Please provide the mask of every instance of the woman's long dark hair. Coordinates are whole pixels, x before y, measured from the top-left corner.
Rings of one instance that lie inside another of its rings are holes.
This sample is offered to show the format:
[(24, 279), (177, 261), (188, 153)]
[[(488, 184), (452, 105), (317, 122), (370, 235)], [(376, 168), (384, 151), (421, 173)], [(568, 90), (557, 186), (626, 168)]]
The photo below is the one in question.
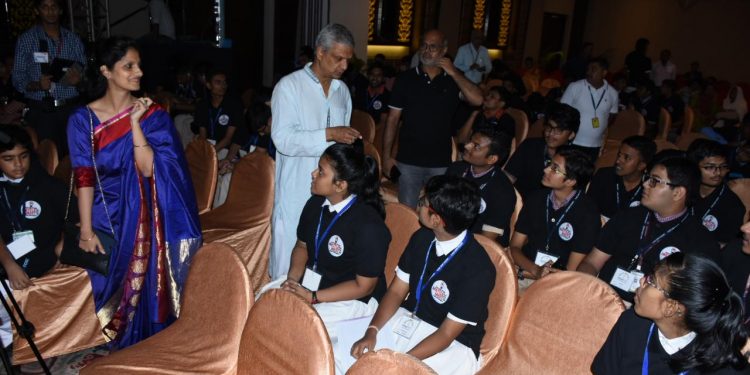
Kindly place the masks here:
[(729, 366), (739, 370), (749, 364), (740, 351), (748, 340), (748, 333), (743, 323), (744, 312), (742, 300), (738, 294), (731, 289), (723, 272), (716, 263), (706, 258), (680, 252), (667, 257), (658, 268), (658, 272), (666, 271), (665, 274), (669, 281), (668, 286), (669, 297), (685, 305), (684, 322), (687, 328), (697, 334), (690, 350), (677, 352), (670, 361), (670, 366), (675, 373), (695, 368), (702, 372), (710, 372)]
[(381, 217), (385, 218), (385, 212), (384, 203), (380, 194), (379, 173), (377, 162), (371, 157), (364, 154), (362, 141), (358, 140), (352, 145), (339, 143), (329, 146), (324, 153), (335, 172), (335, 180), (340, 181), (346, 181), (348, 185), (348, 190), (350, 194), (355, 194), (367, 204), (374, 208), (380, 215)]
[(124, 57), (129, 49), (139, 50), (134, 39), (121, 36), (113, 36), (99, 42), (96, 47), (93, 61), (89, 61), (84, 80), (84, 91), (88, 101), (92, 101), (102, 97), (106, 93), (107, 85), (107, 81), (100, 70), (102, 64), (111, 70), (117, 62)]

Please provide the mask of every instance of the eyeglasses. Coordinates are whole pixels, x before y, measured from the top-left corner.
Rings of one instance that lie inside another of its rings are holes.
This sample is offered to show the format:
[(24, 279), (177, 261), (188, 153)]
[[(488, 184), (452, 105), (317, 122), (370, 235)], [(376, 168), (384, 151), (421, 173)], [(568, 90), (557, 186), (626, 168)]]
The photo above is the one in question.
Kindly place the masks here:
[(707, 164), (700, 167), (707, 172), (712, 173), (714, 173), (728, 171), (730, 168), (728, 164), (714, 165), (716, 164)]
[(422, 46), (423, 50), (430, 52), (435, 52), (440, 51), (443, 47), (443, 45), (441, 44), (431, 44), (423, 43)]
[(669, 293), (661, 287), (657, 286), (655, 278), (653, 274), (649, 274), (649, 275), (644, 276), (642, 280), (646, 283), (645, 284), (661, 292), (665, 295), (665, 297), (669, 298)]
[(565, 177), (568, 177), (567, 173), (561, 170), (559, 166), (551, 160), (546, 160), (545, 163), (545, 168), (549, 168), (555, 173)]
[(655, 188), (657, 184), (665, 185), (668, 186), (672, 187), (676, 187), (680, 186), (680, 185), (665, 181), (658, 177), (650, 175), (651, 174), (645, 174), (644, 177), (643, 181), (647, 183), (649, 187), (654, 188)]
[(566, 130), (556, 126), (552, 126), (551, 124), (545, 123), (543, 127), (543, 129), (544, 133), (548, 133), (554, 135), (560, 135)]

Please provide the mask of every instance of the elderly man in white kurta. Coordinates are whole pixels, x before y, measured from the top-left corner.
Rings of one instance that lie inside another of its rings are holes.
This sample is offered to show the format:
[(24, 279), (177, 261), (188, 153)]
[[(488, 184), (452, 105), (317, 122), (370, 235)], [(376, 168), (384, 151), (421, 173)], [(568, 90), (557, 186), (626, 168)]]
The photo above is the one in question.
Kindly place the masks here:
[(345, 83), (339, 80), (353, 54), (354, 41), (350, 32), (343, 25), (331, 24), (322, 29), (316, 39), (315, 62), (308, 63), (305, 67), (282, 78), (273, 91), (271, 108), (273, 117), (272, 138), (277, 149), (275, 179), (275, 192), (272, 222), (272, 240), (269, 273), (274, 280), (288, 273), (292, 250), (297, 240), (296, 230), (302, 209), (310, 196), (311, 173), (317, 168), (320, 156), (327, 147), (335, 142), (352, 143), (361, 135), (349, 125), (352, 109), (350, 93)]

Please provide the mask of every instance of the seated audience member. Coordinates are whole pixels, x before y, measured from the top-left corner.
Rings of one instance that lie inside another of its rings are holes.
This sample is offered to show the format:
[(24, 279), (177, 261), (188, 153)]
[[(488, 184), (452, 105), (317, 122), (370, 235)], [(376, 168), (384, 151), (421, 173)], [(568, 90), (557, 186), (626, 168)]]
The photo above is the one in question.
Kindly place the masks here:
[(664, 80), (660, 88), (661, 92), (660, 99), (660, 106), (668, 111), (671, 116), (672, 124), (682, 120), (684, 113), (684, 109), (685, 105), (682, 99), (676, 90), (676, 84), (674, 80)]
[(515, 122), (511, 116), (506, 113), (507, 103), (507, 99), (510, 94), (502, 86), (495, 86), (488, 89), (484, 99), (481, 111), (479, 110), (473, 111), (463, 127), (459, 130), (458, 137), (458, 143), (463, 144), (469, 142), (469, 138), (476, 129), (483, 127), (489, 127), (507, 133), (512, 139), (515, 135)]
[(503, 173), (500, 166), (506, 161), (509, 154), (512, 138), (507, 134), (494, 128), (480, 127), (475, 130), (469, 143), (464, 146), (463, 160), (451, 164), (446, 171), (446, 175), (460, 176), (477, 184), (480, 189), (481, 203), (477, 219), (472, 227), (472, 232), (482, 234), (493, 240), (497, 240), (503, 246), (508, 246), (510, 227), (510, 221), (516, 202), (516, 195), (512, 184), (505, 173)]
[(355, 92), (354, 103), (354, 108), (368, 112), (377, 126), (384, 126), (388, 113), (388, 107), (390, 96), (390, 91), (385, 87), (384, 69), (382, 65), (374, 64), (367, 69), (367, 77), (369, 84), (366, 90), (359, 90)]
[(634, 308), (624, 311), (612, 329), (606, 341), (594, 359), (591, 369), (594, 374), (744, 374), (750, 373), (747, 361), (741, 351), (748, 338), (748, 334), (743, 324), (743, 308), (740, 296), (732, 290), (720, 268), (712, 260), (687, 253), (677, 253), (662, 260), (655, 269), (638, 280)]
[(740, 139), (738, 142), (731, 155), (730, 170), (728, 177), (729, 179), (750, 178), (750, 115), (746, 115), (740, 127)]
[(730, 89), (727, 95), (723, 100), (722, 105), (722, 111), (716, 114), (716, 120), (723, 120), (724, 123), (729, 125), (734, 124), (742, 120), (748, 112), (748, 107), (746, 99), (744, 98), (743, 89), (737, 85), (733, 85)]
[(521, 143), (505, 167), (505, 171), (509, 176), (515, 187), (524, 198), (529, 192), (542, 188), (541, 182), (545, 167), (561, 146), (569, 144), (575, 137), (579, 127), (580, 117), (578, 111), (569, 105), (555, 103), (551, 103), (545, 115), (544, 134), (542, 138), (528, 138)]
[[(12, 289), (24, 289), (34, 284), (32, 279), (42, 276), (55, 266), (62, 247), (61, 236), (63, 232), (68, 194), (65, 184), (50, 176), (37, 165), (32, 164), (33, 147), (31, 139), (24, 129), (13, 125), (2, 125), (0, 129), (0, 188), (2, 195), (0, 199), (3, 215), (0, 215), (0, 264), (7, 274), (9, 285)], [(9, 317), (4, 309), (0, 307), (0, 337), (5, 348), (12, 343), (12, 335)], [(77, 213), (75, 199), (71, 204), (71, 222), (77, 222)]]
[(648, 79), (645, 79), (638, 83), (636, 92), (638, 99), (634, 101), (634, 108), (643, 116), (646, 123), (646, 137), (654, 138), (658, 130), (657, 126), (659, 119), (660, 111), (661, 107), (659, 101), (655, 96), (655, 88), (652, 82)]
[(719, 259), (719, 264), (725, 273), (732, 289), (742, 297), (745, 310), (744, 323), (747, 327), (750, 323), (750, 305), (748, 305), (748, 299), (750, 296), (750, 287), (748, 287), (748, 280), (750, 280), (750, 221), (741, 226), (742, 237), (734, 239), (727, 244), (725, 248), (721, 251)]
[(495, 268), (486, 252), (469, 232), (480, 206), (480, 194), (477, 185), (458, 177), (442, 175), (431, 178), (425, 186), (418, 209), (419, 219), (424, 227), (413, 234), (399, 262), (394, 278), (374, 316), (342, 323), (338, 328), (339, 335), (334, 342), (334, 357), (338, 374), (343, 374), (364, 352), (387, 348), (412, 355), (422, 360), (439, 374), (474, 374), (479, 367), (479, 348), (485, 333), (484, 324), (488, 317), (487, 303), (495, 282)]
[(290, 268), (282, 287), (311, 302), (326, 323), (372, 315), (386, 289), (384, 271), (388, 247), (391, 238), (390, 233), (384, 222), (385, 212), (383, 201), (380, 196), (377, 166), (373, 159), (363, 153), (361, 140), (352, 145), (338, 143), (328, 147), (320, 159), (318, 168), (312, 172), (311, 197), (307, 202), (301, 214), (297, 232), (297, 242), (292, 252)]
[(510, 245), (510, 250), (515, 263), (519, 268), (519, 278), (538, 279), (558, 270), (576, 270), (578, 265), (595, 244), (601, 225), (599, 212), (593, 200), (586, 196), (584, 190), (592, 175), (594, 166), (585, 153), (572, 147), (563, 147), (551, 159), (544, 170), (542, 183), (546, 188), (527, 195), (520, 213)]
[(206, 86), (211, 96), (208, 100), (199, 102), (196, 107), (195, 120), (198, 124), (200, 136), (213, 144), (220, 162), (229, 153), (225, 150), (231, 145), (232, 138), (236, 128), (245, 126), (244, 121), (242, 104), (239, 98), (227, 94), (227, 76), (223, 71), (213, 70), (206, 75)]
[(722, 246), (738, 236), (739, 229), (744, 220), (745, 212), (745, 207), (740, 199), (725, 183), (725, 179), (729, 171), (728, 154), (726, 147), (714, 141), (703, 139), (697, 139), (688, 147), (687, 156), (700, 167), (701, 179), (699, 195), (693, 207), (692, 212), (703, 225)]
[(656, 144), (651, 140), (642, 136), (632, 136), (623, 140), (618, 151), (615, 166), (601, 168), (594, 174), (587, 192), (588, 196), (592, 198), (599, 209), (601, 215), (608, 219), (613, 217), (616, 213), (625, 208), (640, 205), (643, 177), (656, 151)]
[(8, 124), (21, 125), (22, 115), (25, 105), (22, 101), (24, 96), (13, 87), (11, 73), (13, 69), (14, 60), (13, 56), (7, 56), (0, 60), (0, 124)]
[(656, 264), (671, 254), (678, 252), (695, 253), (702, 253), (712, 258), (718, 256), (719, 246), (712, 236), (701, 224), (695, 216), (690, 214), (689, 209), (697, 198), (700, 180), (700, 172), (694, 162), (682, 157), (667, 157), (662, 159), (655, 159), (654, 165), (644, 179), (641, 205), (625, 209), (609, 220), (600, 233), (596, 246), (579, 265), (578, 271), (597, 276), (604, 281), (610, 283), (624, 300), (631, 303), (640, 278), (645, 274), (652, 273)]

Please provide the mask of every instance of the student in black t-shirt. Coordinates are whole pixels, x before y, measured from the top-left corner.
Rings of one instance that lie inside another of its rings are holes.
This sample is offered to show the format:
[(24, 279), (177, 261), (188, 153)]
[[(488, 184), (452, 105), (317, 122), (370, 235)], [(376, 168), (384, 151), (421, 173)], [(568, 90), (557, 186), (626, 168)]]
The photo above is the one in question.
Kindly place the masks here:
[(545, 168), (542, 183), (546, 188), (529, 194), (520, 213), (510, 245), (511, 254), (516, 265), (523, 271), (519, 272), (520, 277), (536, 280), (558, 270), (575, 270), (580, 262), (593, 247), (600, 228), (600, 216), (595, 204), (583, 191), (591, 177), (594, 166), (586, 154), (579, 150), (571, 147), (562, 147), (552, 158)]
[(506, 133), (512, 138), (515, 137), (515, 122), (511, 116), (506, 112), (507, 104), (510, 94), (503, 86), (492, 86), (485, 95), (481, 110), (473, 111), (464, 125), (459, 131), (457, 137), (457, 143), (462, 144), (469, 142), (469, 138), (477, 128), (490, 127)]
[(641, 276), (652, 272), (657, 263), (669, 255), (677, 252), (700, 253), (712, 258), (718, 257), (719, 247), (711, 235), (688, 210), (697, 197), (700, 178), (698, 167), (691, 161), (683, 157), (668, 157), (657, 161), (644, 180), (641, 206), (626, 208), (612, 218), (604, 227), (594, 248), (579, 265), (578, 270), (596, 276), (612, 285), (621, 297), (628, 302), (632, 302), (635, 289)]
[(740, 227), (743, 222), (745, 214), (745, 207), (739, 197), (725, 184), (725, 179), (729, 171), (728, 154), (726, 147), (715, 141), (704, 139), (696, 139), (689, 147), (687, 151), (688, 157), (699, 166), (701, 174), (701, 180), (698, 198), (693, 208), (692, 212), (722, 246), (738, 236)]
[(745, 307), (745, 311), (744, 324), (750, 328), (750, 284), (747, 282), (750, 281), (750, 221), (741, 227), (742, 234), (742, 238), (735, 239), (728, 243), (720, 253), (719, 264), (725, 273), (729, 283), (733, 290), (741, 296)]
[(678, 253), (666, 258), (657, 265), (653, 273), (648, 273), (639, 279), (634, 308), (625, 311), (614, 326), (604, 344), (594, 359), (591, 369), (594, 374), (745, 374), (750, 373), (747, 361), (741, 351), (748, 339), (748, 334), (743, 324), (743, 309), (741, 299), (730, 287), (720, 268), (712, 261), (692, 254)]
[(385, 291), (384, 271), (387, 252), (391, 236), (384, 222), (385, 212), (383, 201), (380, 197), (377, 164), (372, 158), (364, 155), (361, 142), (355, 142), (355, 146), (337, 143), (327, 148), (320, 159), (318, 168), (312, 172), (311, 191), (313, 195), (307, 202), (302, 212), (297, 231), (297, 242), (293, 250), (288, 274), (282, 288), (292, 291), (313, 304), (323, 320), (327, 323), (374, 314), (379, 299)]
[(230, 146), (233, 135), (237, 127), (244, 127), (243, 109), (240, 99), (227, 94), (227, 90), (228, 86), (226, 73), (219, 70), (213, 70), (208, 73), (206, 77), (206, 86), (210, 93), (210, 99), (199, 102), (196, 107), (195, 122), (198, 124), (200, 137), (206, 139), (214, 143), (214, 147), (219, 154), (219, 160), (226, 158), (226, 150), (222, 155), (221, 151)]
[(479, 215), (472, 228), (472, 233), (480, 233), (491, 239), (496, 240), (503, 246), (508, 246), (510, 230), (510, 220), (516, 204), (516, 195), (512, 184), (500, 168), (508, 157), (512, 140), (508, 134), (497, 129), (486, 127), (476, 129), (469, 142), (464, 146), (463, 161), (457, 161), (449, 166), (446, 175), (459, 176), (476, 183), (480, 187), (481, 201)]
[(520, 144), (504, 169), (516, 188), (524, 199), (529, 192), (542, 188), (541, 182), (546, 164), (555, 154), (558, 148), (573, 141), (579, 128), (580, 122), (580, 114), (576, 109), (568, 105), (554, 102), (550, 104), (545, 116), (544, 133), (543, 138), (528, 138)]
[(377, 127), (384, 127), (389, 111), (388, 107), (390, 100), (390, 92), (385, 85), (384, 69), (382, 65), (376, 63), (369, 66), (367, 76), (369, 84), (366, 89), (359, 90), (355, 92), (354, 103), (354, 108), (368, 112), (373, 119)]
[[(495, 282), (495, 268), (486, 252), (468, 231), (475, 219), (480, 205), (479, 189), (476, 185), (461, 178), (443, 175), (430, 178), (419, 201), (418, 213), (420, 221), (426, 228), (418, 230), (412, 237), (399, 262), (395, 277), (362, 338), (351, 346), (351, 354), (358, 359), (365, 351), (387, 348), (405, 351), (423, 361), (439, 373), (452, 374), (474, 374), (478, 368), (479, 348), (484, 335), (484, 324), (488, 317), (487, 303)], [(344, 373), (354, 358), (335, 350), (337, 369)]]
[(625, 208), (639, 205), (642, 191), (642, 179), (656, 151), (656, 144), (651, 140), (642, 136), (632, 136), (623, 140), (618, 151), (615, 167), (605, 167), (598, 170), (593, 177), (587, 193), (596, 203), (602, 216), (607, 220), (615, 215), (619, 211)]

